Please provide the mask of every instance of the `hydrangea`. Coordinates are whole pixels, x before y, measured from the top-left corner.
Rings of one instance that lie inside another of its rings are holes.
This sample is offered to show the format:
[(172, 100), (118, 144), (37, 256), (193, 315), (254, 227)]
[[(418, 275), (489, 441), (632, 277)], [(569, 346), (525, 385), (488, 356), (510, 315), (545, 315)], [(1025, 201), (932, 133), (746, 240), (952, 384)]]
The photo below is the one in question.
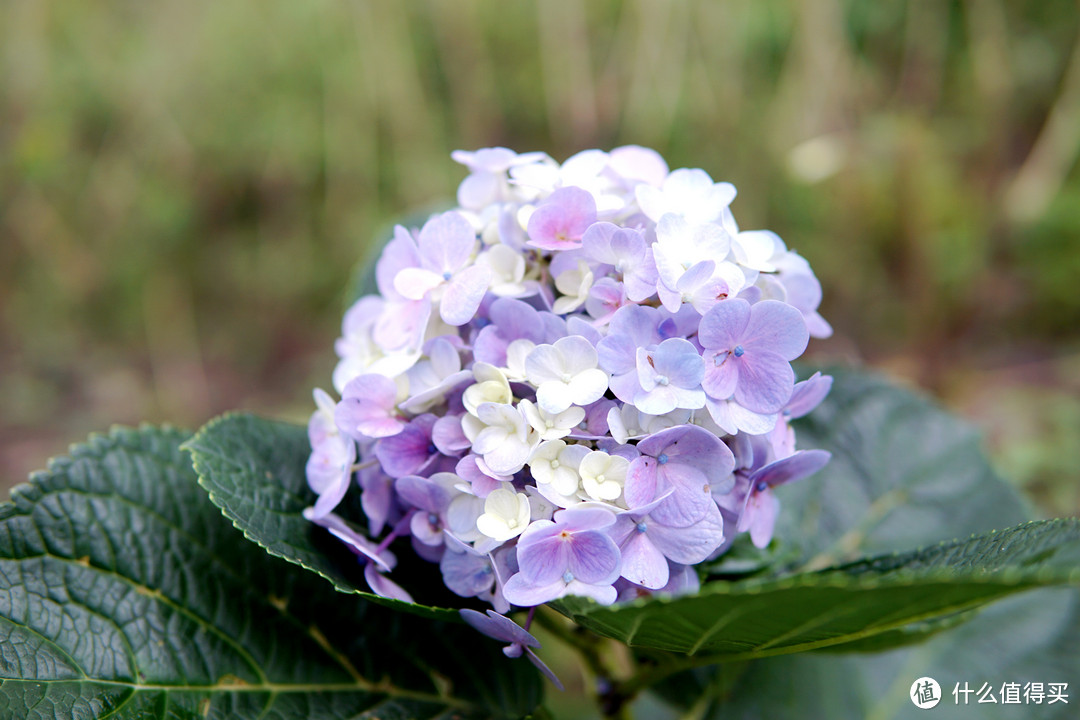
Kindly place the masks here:
[[(375, 268), (379, 294), (360, 298), (345, 316), (332, 383), (340, 400), (318, 389), (309, 431), (312, 450), (307, 479), (318, 500), (304, 515), (347, 545), (363, 564), (372, 593), (408, 600), (412, 597), (393, 576), (399, 553), (413, 552), (436, 565), (450, 592), (491, 603), (486, 615), (464, 610), (465, 621), (505, 643), (507, 655), (535, 658), (536, 641), (502, 614), (576, 594), (606, 605), (643, 596), (697, 591), (701, 580), (693, 567), (724, 552), (740, 532), (761, 548), (773, 538), (780, 501), (773, 488), (818, 472), (830, 457), (822, 450), (797, 450), (790, 419), (806, 414), (826, 396), (832, 379), (818, 374), (798, 384), (790, 363), (803, 353), (810, 337), (828, 337), (832, 329), (818, 311), (822, 289), (807, 262), (769, 230), (740, 230), (730, 209), (737, 190), (700, 169), (670, 169), (654, 150), (631, 146), (581, 152), (560, 165), (544, 153), (519, 154), (503, 147), (452, 154), (469, 172), (456, 193), (460, 207), (431, 217), (419, 228), (396, 227)], [(335, 513), (350, 491), (359, 497), (368, 533)]]

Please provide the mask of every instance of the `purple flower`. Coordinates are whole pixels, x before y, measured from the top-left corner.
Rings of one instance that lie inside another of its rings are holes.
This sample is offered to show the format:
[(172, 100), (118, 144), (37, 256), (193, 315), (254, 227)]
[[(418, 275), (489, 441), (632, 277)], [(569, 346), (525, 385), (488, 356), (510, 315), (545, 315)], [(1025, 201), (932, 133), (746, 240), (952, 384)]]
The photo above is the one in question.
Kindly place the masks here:
[(409, 475), (396, 479), (394, 487), (398, 495), (417, 510), (411, 517), (409, 528), (413, 538), (426, 545), (440, 547), (443, 543), (443, 529), (448, 526), (447, 513), (452, 501), (459, 492), (454, 487), (461, 480), (455, 474), (443, 472), (434, 474), (429, 478)]
[(689, 565), (697, 564), (710, 556), (724, 541), (723, 520), (717, 505), (710, 503), (706, 512), (697, 522), (685, 527), (671, 527), (652, 517), (647, 507), (642, 511), (627, 511), (621, 514), (610, 533), (619, 546), (621, 554), (621, 576), (641, 586), (655, 590), (663, 589), (669, 582), (669, 561)]
[(694, 409), (704, 407), (706, 394), (700, 389), (705, 369), (701, 358), (696, 349), (689, 341), (679, 338), (669, 338), (660, 343), (654, 351), (639, 347), (636, 354), (636, 367), (639, 386), (634, 393), (633, 403), (640, 411), (653, 415), (662, 415), (677, 408)]
[(428, 468), (440, 455), (432, 440), (432, 433), (436, 420), (436, 415), (426, 414), (417, 417), (407, 424), (399, 434), (379, 439), (375, 445), (375, 454), (385, 472), (392, 477), (396, 478), (419, 473)]
[(515, 340), (526, 339), (536, 344), (552, 341), (565, 335), (565, 323), (552, 313), (540, 312), (523, 301), (510, 298), (500, 298), (491, 304), (488, 317), (475, 339), (473, 346), (475, 360), (499, 367), (505, 367), (507, 361), (506, 350), (508, 345)]
[(736, 530), (740, 532), (750, 532), (752, 541), (757, 548), (765, 548), (771, 540), (780, 503), (771, 490), (780, 485), (812, 475), (826, 465), (831, 457), (829, 452), (816, 449), (796, 452), (789, 457), (779, 460), (759, 469), (749, 476), (748, 481), (749, 488)]
[(695, 425), (682, 425), (658, 432), (639, 442), (636, 449), (643, 454), (631, 462), (624, 488), (624, 497), (630, 510), (645, 507), (670, 491), (670, 496), (649, 512), (652, 517), (665, 525), (673, 527), (687, 527), (701, 520), (711, 510), (713, 487), (724, 490), (733, 484), (732, 473), (735, 461), (730, 449), (713, 434)]
[(338, 426), (345, 435), (359, 441), (369, 438), (377, 438), (397, 435), (407, 424), (397, 410), (397, 388), (393, 380), (379, 374), (365, 374), (354, 379), (345, 386), (342, 399), (335, 411), (335, 419)]
[(611, 605), (618, 594), (611, 585), (619, 575), (620, 550), (604, 530), (616, 522), (614, 513), (603, 507), (575, 507), (555, 512), (554, 521), (540, 520), (533, 522), (517, 541), (519, 572), (507, 581), (503, 592), (508, 601), (518, 606), (534, 606), (568, 595), (591, 597), (602, 604)]
[(562, 684), (554, 674), (535, 654), (531, 648), (540, 648), (540, 644), (530, 633), (505, 616), (488, 609), (485, 615), (470, 609), (463, 609), (458, 611), (465, 622), (483, 634), (499, 641), (511, 643), (502, 651), (509, 657), (519, 657), (524, 653), (535, 666), (560, 690), (564, 689)]
[(306, 475), (309, 486), (319, 496), (314, 508), (314, 517), (322, 517), (331, 512), (341, 501), (350, 485), (356, 456), (356, 444), (349, 438), (334, 434), (326, 436), (318, 445), (313, 447), (313, 451), (306, 464)]
[(641, 229), (621, 228), (608, 222), (597, 222), (588, 228), (582, 238), (582, 250), (593, 261), (611, 266), (615, 272), (621, 275), (627, 298), (635, 302), (640, 302), (649, 298), (656, 292), (657, 272), (652, 249)]
[(472, 256), (476, 243), (476, 236), (471, 224), (458, 212), (448, 212), (430, 219), (421, 229), (418, 239), (420, 267), (409, 267), (401, 269), (394, 278), (394, 288), (400, 295), (411, 300), (420, 300), (437, 288), (442, 288), (442, 296), (439, 302), (440, 316), (449, 325), (460, 326), (472, 320), (491, 281), (490, 267), (472, 264)]
[(581, 246), (582, 236), (590, 225), (596, 221), (596, 201), (590, 193), (577, 187), (570, 186), (556, 190), (530, 216), (527, 229), (531, 245), (545, 250), (560, 251), (574, 249)]
[(716, 304), (701, 320), (698, 337), (704, 350), (705, 372), (703, 387), (710, 397), (721, 400), (733, 397), (739, 404), (755, 413), (767, 414), (779, 411), (790, 399), (794, 383), (794, 375), (789, 362), (799, 356), (805, 350), (809, 337), (802, 315), (794, 308), (776, 300), (765, 300), (752, 305), (738, 297)]

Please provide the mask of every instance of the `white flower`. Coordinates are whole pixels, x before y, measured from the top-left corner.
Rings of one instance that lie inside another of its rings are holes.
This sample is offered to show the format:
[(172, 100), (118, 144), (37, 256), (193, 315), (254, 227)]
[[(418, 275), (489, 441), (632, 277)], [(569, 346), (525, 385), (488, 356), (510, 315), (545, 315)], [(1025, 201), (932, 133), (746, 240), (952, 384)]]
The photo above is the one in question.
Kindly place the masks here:
[(552, 310), (557, 314), (565, 314), (571, 312), (579, 307), (587, 300), (594, 281), (594, 274), (585, 261), (579, 260), (576, 269), (564, 271), (555, 279), (555, 287), (562, 295), (554, 301)]
[(592, 499), (604, 501), (614, 501), (621, 496), (630, 462), (626, 458), (601, 451), (591, 451), (582, 459), (579, 469), (584, 490)]
[(581, 445), (567, 445), (563, 440), (550, 440), (540, 444), (527, 461), (537, 485), (549, 485), (558, 495), (573, 496), (579, 488), (579, 477), (578, 469), (582, 460), (589, 452), (588, 447)]
[(476, 521), (477, 529), (485, 535), (499, 541), (506, 541), (519, 535), (529, 526), (531, 516), (530, 503), (527, 495), (500, 488), (492, 491), (484, 501), (484, 512)]
[(489, 289), (494, 295), (510, 297), (519, 297), (529, 294), (530, 289), (524, 282), (526, 271), (526, 262), (524, 257), (509, 246), (503, 244), (499, 244), (492, 247), (477, 258), (476, 265), (486, 266), (490, 269), (492, 277)]
[(611, 437), (621, 444), (626, 444), (629, 440), (642, 438), (668, 428), (689, 423), (693, 414), (691, 410), (678, 408), (664, 415), (651, 415), (640, 411), (630, 403), (626, 403), (620, 407), (613, 407), (608, 411), (607, 420)]
[(605, 372), (597, 368), (597, 351), (587, 340), (578, 336), (569, 336), (557, 340), (553, 345), (543, 344), (533, 349), (526, 358), (525, 368), (528, 381), (537, 387), (537, 404), (547, 412), (553, 414), (561, 413), (572, 405), (587, 405), (600, 399), (608, 388), (608, 378)]
[(476, 362), (473, 367), (473, 377), (477, 382), (465, 390), (463, 397), (463, 405), (470, 414), (476, 415), (478, 406), (484, 403), (509, 404), (512, 399), (512, 394), (507, 377), (497, 368), (487, 363)]
[(701, 169), (679, 169), (671, 173), (659, 188), (644, 184), (636, 186), (635, 194), (642, 212), (652, 220), (658, 222), (664, 214), (674, 213), (683, 217), (691, 224), (704, 224), (717, 220), (736, 196), (736, 188), (727, 182), (714, 183), (709, 175)]
[(786, 246), (776, 233), (766, 230), (738, 232), (733, 238), (732, 252), (738, 263), (750, 269), (765, 272), (775, 272), (777, 268), (775, 263), (787, 252)]
[(479, 405), (475, 415), (463, 415), (462, 420), (462, 429), (476, 453), (481, 455), (489, 468), (495, 473), (501, 475), (512, 475), (522, 468), (540, 440), (535, 432), (530, 433), (530, 428), (522, 412), (511, 405), (488, 402)]
[(586, 413), (582, 408), (573, 406), (559, 414), (551, 414), (527, 400), (521, 400), (518, 406), (523, 412), (531, 427), (536, 430), (541, 440), (552, 440), (564, 437), (572, 432), (585, 418)]
[(448, 391), (468, 380), (474, 374), (467, 370), (462, 370), (460, 356), (453, 344), (444, 338), (437, 338), (431, 342), (427, 353), (428, 358), (419, 362), (407, 371), (409, 399), (399, 405), (401, 409), (413, 413), (421, 413), (432, 406), (441, 402)]
[(518, 382), (524, 382), (526, 378), (525, 362), (528, 355), (536, 346), (532, 341), (523, 338), (512, 341), (507, 347), (507, 367), (503, 369), (503, 373), (508, 380)]

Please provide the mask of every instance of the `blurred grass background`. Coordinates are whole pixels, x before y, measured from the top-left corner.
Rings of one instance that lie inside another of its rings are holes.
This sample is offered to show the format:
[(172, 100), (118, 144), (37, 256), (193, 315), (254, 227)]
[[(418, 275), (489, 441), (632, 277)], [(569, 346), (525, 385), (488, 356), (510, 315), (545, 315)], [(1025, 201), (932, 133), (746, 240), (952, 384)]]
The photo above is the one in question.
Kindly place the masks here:
[(810, 361), (858, 359), (919, 385), (982, 426), (999, 467), (1029, 488), (1048, 514), (1080, 512), (1080, 14), (1076, 0), (966, 0), (518, 1), (65, 3), (39, 0), (0, 4), (0, 484), (12, 484), (91, 431), (146, 420), (195, 427), (222, 410), (241, 408), (301, 420), (311, 411), (310, 387), (328, 385), (345, 290), (355, 264), (378, 250), (394, 218), (450, 200), (465, 171), (448, 159), (449, 151), (497, 145), (548, 152), (559, 161), (583, 148), (634, 143), (654, 147), (675, 167), (700, 167), (740, 188), (734, 210), (744, 228), (773, 228), (812, 262), (826, 290), (823, 311), (838, 331), (832, 340), (812, 342)]

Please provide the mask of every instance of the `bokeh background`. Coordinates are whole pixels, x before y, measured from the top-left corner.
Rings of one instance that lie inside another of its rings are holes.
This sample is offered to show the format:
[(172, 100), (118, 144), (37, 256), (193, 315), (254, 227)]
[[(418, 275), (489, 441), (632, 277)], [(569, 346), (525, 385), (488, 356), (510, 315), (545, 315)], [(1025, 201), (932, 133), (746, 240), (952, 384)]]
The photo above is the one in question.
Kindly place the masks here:
[(465, 173), (448, 152), (495, 145), (548, 152), (559, 161), (581, 149), (633, 143), (654, 147), (675, 167), (700, 167), (740, 188), (734, 210), (744, 228), (772, 228), (810, 260), (827, 290), (822, 310), (836, 328), (835, 338), (811, 343), (810, 363), (856, 360), (924, 389), (981, 427), (998, 467), (1030, 492), (1047, 515), (1080, 512), (1080, 10), (1076, 0), (949, 0), (537, 1), (254, 2), (73, 3), (39, 1), (0, 3), (0, 485), (11, 485), (91, 431), (145, 420), (194, 427), (232, 407), (303, 421), (314, 385), (328, 386), (341, 311), (354, 268), (378, 250), (395, 219), (448, 202)]

